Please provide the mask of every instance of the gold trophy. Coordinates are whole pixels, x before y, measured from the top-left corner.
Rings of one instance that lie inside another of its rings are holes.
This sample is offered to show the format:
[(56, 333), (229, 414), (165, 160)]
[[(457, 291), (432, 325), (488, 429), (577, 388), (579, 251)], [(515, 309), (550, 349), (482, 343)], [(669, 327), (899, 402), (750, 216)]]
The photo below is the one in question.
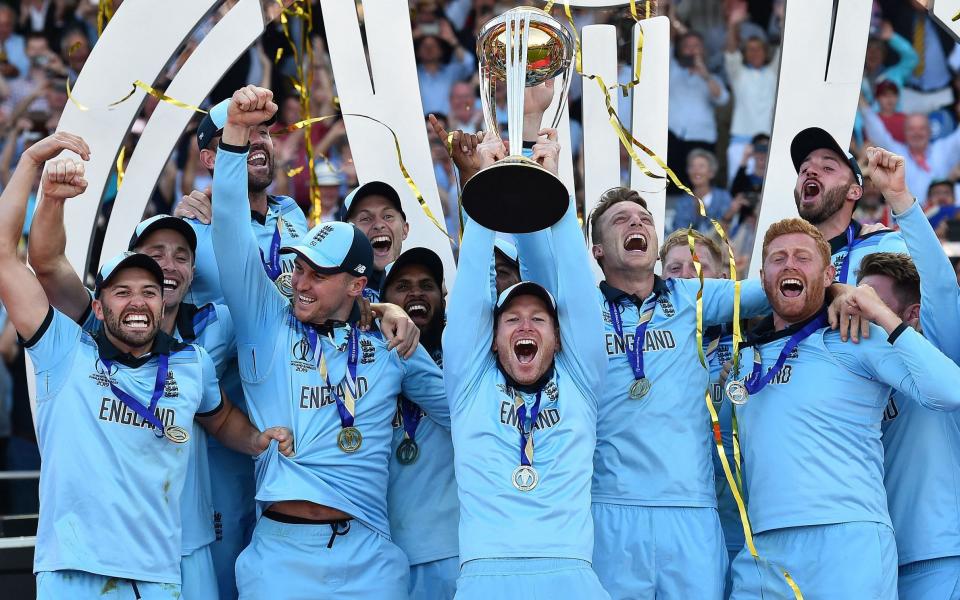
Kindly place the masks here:
[(507, 124), (510, 155), (474, 175), (464, 186), (461, 199), (464, 209), (472, 219), (490, 229), (508, 233), (527, 233), (550, 227), (562, 218), (569, 206), (569, 195), (564, 185), (556, 176), (522, 155), (523, 140), (524, 90), (562, 75), (560, 90), (561, 98), (551, 124), (555, 128), (559, 122), (568, 92), (573, 59), (574, 45), (570, 32), (545, 11), (531, 7), (516, 7), (487, 22), (479, 33), (477, 47), (479, 66), (481, 102), (487, 131), (502, 138), (498, 126), (495, 97), (497, 85), (505, 85), (507, 93)]

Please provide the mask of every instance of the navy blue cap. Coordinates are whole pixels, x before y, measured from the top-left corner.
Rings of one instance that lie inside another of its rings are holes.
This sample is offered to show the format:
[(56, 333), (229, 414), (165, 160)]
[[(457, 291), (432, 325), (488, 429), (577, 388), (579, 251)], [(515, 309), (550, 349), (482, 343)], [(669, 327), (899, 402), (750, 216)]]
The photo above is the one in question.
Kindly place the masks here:
[(373, 250), (367, 237), (352, 224), (336, 221), (318, 224), (309, 231), (298, 245), (281, 247), (281, 253), (294, 252), (308, 263), (317, 272), (325, 274), (348, 273), (357, 277), (369, 275), (373, 268)]
[(385, 197), (400, 213), (402, 217), (406, 220), (406, 216), (402, 208), (402, 202), (398, 193), (390, 184), (380, 181), (371, 181), (360, 186), (348, 194), (344, 200), (345, 217), (348, 221), (352, 215), (352, 209), (355, 204), (366, 197), (377, 195)]
[(392, 276), (408, 265), (414, 264), (423, 266), (435, 281), (438, 287), (442, 288), (444, 280), (444, 273), (442, 260), (436, 253), (426, 247), (414, 247), (401, 253), (397, 260), (386, 266), (380, 292), (382, 298), (392, 280)]
[[(206, 149), (209, 145), (212, 139), (222, 134), (222, 132), (227, 120), (227, 111), (231, 98), (226, 98), (209, 109), (208, 113), (204, 116), (199, 125), (196, 133), (198, 146), (200, 150)], [(277, 119), (278, 110), (271, 118), (264, 122), (267, 126), (274, 124)]]
[(147, 237), (154, 232), (163, 229), (171, 229), (183, 235), (187, 242), (192, 252), (196, 254), (197, 240), (196, 234), (193, 229), (187, 222), (180, 218), (162, 214), (151, 217), (143, 221), (137, 225), (128, 247), (128, 250), (133, 251), (140, 244), (141, 240)]
[(793, 138), (790, 149), (792, 161), (798, 174), (801, 165), (810, 153), (819, 149), (829, 149), (841, 157), (845, 158), (854, 175), (857, 184), (863, 186), (863, 176), (859, 165), (851, 153), (843, 148), (827, 131), (818, 127), (810, 127), (801, 131)]
[(549, 291), (542, 286), (532, 281), (522, 281), (509, 287), (499, 294), (495, 307), (495, 317), (498, 317), (506, 308), (512, 300), (519, 296), (526, 295), (532, 295), (541, 299), (547, 306), (555, 320), (557, 319), (557, 307), (555, 299)]
[(162, 269), (156, 261), (148, 255), (136, 252), (125, 251), (107, 261), (100, 269), (95, 280), (95, 297), (99, 297), (103, 288), (109, 285), (111, 279), (124, 269), (133, 268), (141, 268), (150, 272), (161, 286), (161, 291), (164, 277)]

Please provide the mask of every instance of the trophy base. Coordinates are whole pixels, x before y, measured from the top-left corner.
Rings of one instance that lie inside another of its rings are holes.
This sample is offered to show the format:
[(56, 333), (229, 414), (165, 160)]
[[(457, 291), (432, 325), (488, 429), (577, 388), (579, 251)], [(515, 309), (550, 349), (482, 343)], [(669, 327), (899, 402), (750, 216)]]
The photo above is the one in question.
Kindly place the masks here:
[(470, 218), (489, 229), (505, 233), (528, 233), (545, 229), (557, 223), (567, 211), (570, 200), (569, 193), (560, 179), (531, 160), (521, 156), (512, 156), (501, 160), (475, 174), (464, 186), (461, 197), (463, 207)]

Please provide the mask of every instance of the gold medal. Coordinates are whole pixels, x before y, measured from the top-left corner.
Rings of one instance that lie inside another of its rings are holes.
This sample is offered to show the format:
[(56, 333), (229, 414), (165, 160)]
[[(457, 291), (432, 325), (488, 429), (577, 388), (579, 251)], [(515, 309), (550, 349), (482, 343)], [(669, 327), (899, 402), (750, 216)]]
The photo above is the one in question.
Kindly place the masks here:
[(512, 482), (515, 488), (523, 492), (530, 491), (537, 487), (539, 480), (539, 476), (536, 470), (531, 465), (521, 465), (514, 470), (512, 476)]
[(290, 298), (293, 296), (292, 279), (292, 273), (288, 272), (282, 272), (274, 282), (277, 288), (285, 297)]
[(190, 438), (189, 432), (185, 428), (175, 425), (169, 425), (163, 428), (163, 434), (165, 438), (174, 443), (181, 444), (187, 442)]
[(635, 380), (631, 385), (629, 391), (630, 398), (637, 400), (641, 399), (648, 394), (652, 386), (650, 380), (645, 377)]
[(419, 454), (419, 447), (415, 440), (407, 438), (402, 441), (396, 450), (396, 455), (398, 462), (403, 465), (410, 465), (417, 461)]
[(362, 433), (355, 427), (343, 427), (338, 434), (337, 439), (338, 446), (344, 453), (354, 453), (362, 446)]
[(747, 402), (749, 395), (748, 391), (744, 382), (739, 380), (734, 379), (727, 382), (725, 388), (726, 394), (732, 403), (739, 406), (743, 405)]

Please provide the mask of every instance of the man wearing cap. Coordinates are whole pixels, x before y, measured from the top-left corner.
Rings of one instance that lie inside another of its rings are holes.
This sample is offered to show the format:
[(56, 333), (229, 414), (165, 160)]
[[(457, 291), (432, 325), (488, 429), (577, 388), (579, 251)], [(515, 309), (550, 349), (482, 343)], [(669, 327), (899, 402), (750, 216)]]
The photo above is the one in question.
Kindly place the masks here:
[[(268, 128), (275, 122), (275, 116), (250, 128), (251, 148), (246, 173), (237, 175), (247, 180), (250, 217), (249, 223), (258, 243), (262, 268), (288, 298), (292, 293), (293, 255), (280, 252), (281, 247), (295, 243), (308, 229), (304, 214), (292, 197), (268, 195), (267, 190), (274, 178), (274, 144)], [(221, 539), (213, 547), (213, 555), (222, 599), (236, 597), (234, 568), (237, 555), (249, 541), (255, 519), (253, 498), (255, 486), (250, 461), (226, 450), (212, 438), (210, 442), (211, 478), (214, 503)], [(209, 303), (224, 303), (211, 235), (211, 198), (198, 190), (184, 197), (175, 209), (174, 215), (185, 218), (196, 233), (197, 244), (193, 282), (185, 299), (199, 306)], [(216, 152), (225, 122), (229, 98), (213, 106), (196, 130), (201, 162), (211, 172), (215, 171)], [(227, 377), (233, 389), (240, 390), (239, 376), (232, 364)], [(238, 398), (238, 402), (245, 411), (246, 404)]]
[[(594, 256), (605, 276), (598, 293), (605, 323), (606, 379), (599, 407), (592, 490), (595, 543), (592, 562), (601, 582), (613, 598), (661, 596), (684, 598), (722, 598), (726, 558), (716, 499), (709, 417), (703, 393), (708, 383), (708, 373), (699, 363), (696, 336), (698, 280), (662, 279), (654, 274), (659, 249), (653, 217), (637, 191), (614, 187), (603, 194), (590, 218)], [(703, 324), (708, 327), (732, 321), (735, 285), (730, 280), (706, 279), (703, 289)], [(741, 316), (755, 316), (770, 310), (758, 281), (745, 281), (741, 283)], [(545, 253), (529, 251), (521, 235), (517, 242), (525, 272), (542, 279)]]
[[(291, 283), (294, 255), (281, 253), (280, 248), (295, 244), (308, 229), (305, 215), (294, 199), (286, 196), (273, 196), (266, 191), (273, 181), (275, 165), (273, 141), (268, 128), (275, 122), (275, 117), (250, 127), (251, 150), (248, 160), (246, 174), (237, 175), (247, 180), (251, 228), (255, 234), (261, 256), (261, 267), (286, 297), (292, 297)], [(211, 199), (201, 192), (195, 191), (190, 195), (184, 197), (175, 209), (174, 216), (185, 217), (197, 233), (196, 273), (189, 300), (198, 305), (209, 302), (223, 303), (223, 295), (211, 239)], [(217, 150), (225, 123), (229, 98), (213, 106), (203, 119), (197, 131), (197, 138), (201, 162), (211, 173), (215, 172)]]
[[(899, 565), (898, 592), (903, 600), (929, 600), (958, 597), (960, 590), (960, 511), (957, 504), (960, 493), (960, 481), (956, 476), (960, 460), (960, 424), (956, 415), (927, 410), (896, 393), (890, 399), (883, 416), (884, 479), (891, 522), (895, 533)], [(899, 255), (876, 254), (877, 261), (865, 261), (860, 283), (872, 285), (887, 305), (941, 351), (956, 362), (960, 360), (960, 291), (951, 264), (934, 232), (906, 184), (904, 158), (879, 148), (871, 148), (867, 150), (873, 180), (882, 192), (903, 235), (913, 261)]]
[[(200, 307), (182, 301), (192, 284), (196, 239), (193, 228), (184, 220), (166, 215), (157, 215), (140, 223), (136, 228), (128, 249), (143, 253), (154, 259), (163, 271), (164, 311), (159, 329), (180, 342), (199, 344), (210, 355), (225, 393), (235, 403), (244, 404), (237, 368), (228, 368), (236, 359), (236, 347), (230, 313), (224, 305), (210, 303)], [(202, 428), (194, 423), (187, 476), (181, 496), (182, 544), (181, 578), (184, 597), (215, 598), (221, 586), (223, 597), (235, 596), (232, 565), (249, 536), (248, 526), (241, 522), (224, 522), (222, 507), (214, 505), (208, 456), (208, 440)], [(65, 256), (66, 234), (62, 217), (66, 198), (45, 192), (35, 214), (34, 225), (41, 235), (31, 236), (30, 262), (52, 305), (92, 334), (103, 328), (93, 311), (91, 291), (87, 290)], [(253, 468), (249, 456), (230, 450), (210, 441), (215, 457), (234, 454), (226, 460), (214, 460), (213, 469), (222, 469), (232, 464), (244, 467), (251, 486), (230, 504), (245, 507), (250, 514), (250, 530), (253, 516)], [(230, 565), (230, 577), (220, 586), (214, 567), (212, 548), (216, 549)]]
[(420, 405), (435, 420), (444, 424), (450, 420), (440, 371), (421, 346), (403, 361), (378, 331), (361, 332), (356, 325), (359, 299), (374, 262), (369, 240), (354, 225), (338, 222), (317, 224), (296, 246), (283, 249), (296, 254), (292, 284), (295, 292), (291, 303), (279, 292), (261, 268), (257, 244), (238, 207), (246, 206), (247, 190), (244, 176), (249, 152), (249, 126), (269, 119), (277, 111), (269, 89), (250, 87), (237, 90), (229, 104), (214, 175), (213, 240), (226, 302), (234, 317), (241, 375), (251, 417), (255, 423), (277, 419), (289, 424), (298, 441), (297, 455), (290, 459), (269, 453), (256, 460), (258, 506), (263, 510), (249, 546), (240, 554), (235, 571), (241, 599), (267, 598), (279, 593), (291, 600), (315, 598), (319, 592), (341, 598), (406, 598), (409, 569), (404, 554), (390, 539), (387, 511), (388, 457), (397, 395), (401, 393)]
[[(460, 577), (457, 583), (457, 599), (521, 598), (531, 588), (544, 598), (608, 598), (591, 567), (593, 530), (590, 514), (589, 468), (595, 442), (597, 406), (605, 369), (599, 310), (583, 290), (593, 284), (573, 202), (563, 219), (551, 228), (538, 233), (556, 247), (561, 256), (550, 266), (549, 280), (555, 283), (557, 298), (536, 282), (521, 282), (494, 296), (489, 273), (493, 270), (495, 232), (468, 219), (461, 247), (459, 271), (449, 304), (444, 354), (445, 381), (454, 421), (453, 432), (460, 505)], [(535, 155), (555, 174), (559, 147), (552, 136)], [(484, 154), (489, 162), (503, 153), (502, 143)]]
[[(806, 598), (897, 598), (897, 553), (884, 488), (884, 452), (879, 435), (884, 412), (893, 389), (927, 409), (943, 411), (960, 410), (959, 367), (885, 305), (872, 287), (863, 284), (841, 295), (827, 310), (824, 290), (835, 280), (829, 246), (819, 231), (805, 220), (793, 218), (773, 223), (764, 236), (761, 278), (774, 312), (751, 335), (726, 386), (737, 385), (745, 402), (737, 411), (744, 470), (743, 478), (756, 549), (764, 561), (759, 564), (745, 547), (733, 562), (734, 600), (794, 597), (794, 584)], [(870, 323), (850, 325), (851, 315)], [(844, 340), (861, 332), (857, 345)]]
[(383, 273), (387, 265), (397, 260), (402, 250), (402, 244), (410, 231), (399, 194), (390, 184), (379, 181), (370, 181), (358, 187), (347, 196), (344, 202), (346, 221), (355, 225), (366, 235), (373, 249), (374, 268), (368, 275), (368, 283), (364, 296), (371, 301), (377, 301), (380, 293)]
[(795, 201), (800, 217), (814, 225), (828, 242), (831, 248), (833, 265), (836, 271), (836, 280), (840, 283), (852, 283), (856, 281), (858, 265), (863, 256), (879, 251), (907, 253), (907, 249), (900, 234), (886, 229), (864, 234), (862, 225), (853, 219), (853, 210), (863, 191), (863, 176), (855, 158), (848, 152), (826, 131), (818, 127), (810, 127), (798, 133), (791, 143), (791, 157), (798, 175), (794, 193)]
[[(410, 600), (450, 600), (454, 597), (459, 569), (457, 533), (459, 510), (450, 431), (401, 394), (397, 399), (397, 411), (393, 421), (393, 440), (389, 468), (388, 506), (391, 534), (395, 542), (406, 554), (410, 565)], [(436, 253), (427, 248), (417, 247), (405, 251), (385, 271), (381, 300), (404, 307), (421, 332), (421, 343), (437, 364), (442, 365), (441, 338), (446, 320), (442, 261)]]
[[(205, 350), (195, 345), (180, 343), (162, 332), (164, 273), (155, 260), (144, 254), (126, 252), (106, 262), (97, 276), (92, 308), (104, 326), (92, 336), (64, 314), (51, 307), (40, 283), (18, 259), (16, 250), (31, 184), (46, 161), (68, 148), (86, 161), (90, 151), (81, 138), (62, 132), (39, 142), (25, 153), (3, 195), (0, 207), (0, 297), (31, 356), (36, 374), (38, 439), (46, 468), (41, 472), (41, 505), (35, 559), (38, 598), (86, 598), (119, 588), (145, 600), (180, 595), (181, 496), (195, 439), (191, 434), (193, 418), (231, 448), (254, 456), (265, 451), (274, 439), (282, 452), (292, 453), (292, 439), (287, 429), (275, 428), (260, 433), (220, 392), (213, 363)], [(65, 159), (49, 162), (42, 184), (45, 197), (73, 198), (86, 188), (82, 163)]]

